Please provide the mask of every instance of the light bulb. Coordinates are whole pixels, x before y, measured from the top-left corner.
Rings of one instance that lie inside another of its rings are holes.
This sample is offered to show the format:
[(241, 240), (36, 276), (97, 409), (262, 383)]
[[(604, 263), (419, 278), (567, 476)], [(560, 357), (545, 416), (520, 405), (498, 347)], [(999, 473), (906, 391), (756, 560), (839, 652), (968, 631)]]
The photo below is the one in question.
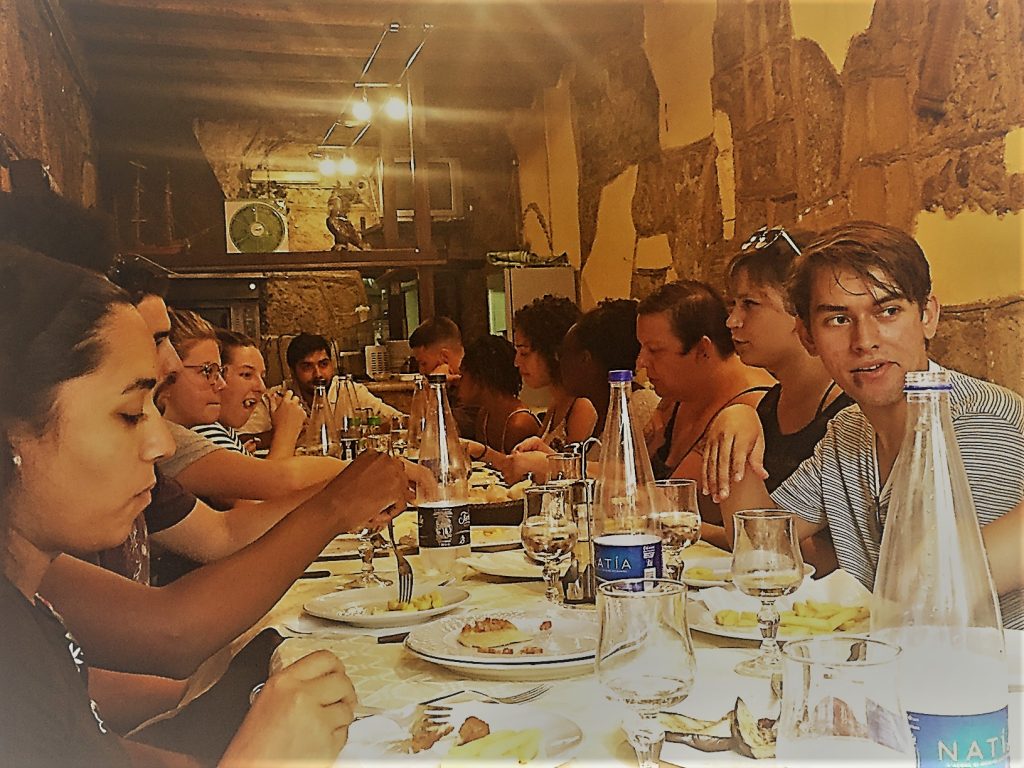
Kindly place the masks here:
[(368, 102), (365, 100), (358, 100), (353, 104), (352, 111), (353, 116), (358, 120), (362, 122), (366, 122), (370, 120), (372, 116), (372, 110)]
[(406, 113), (406, 102), (402, 99), (393, 95), (386, 102), (384, 108), (386, 114), (392, 119), (399, 120), (405, 117)]
[(337, 172), (336, 162), (330, 158), (325, 158), (319, 162), (319, 171), (322, 176), (334, 176)]
[(358, 169), (356, 162), (351, 157), (345, 156), (338, 163), (338, 172), (343, 175), (348, 176), (355, 175)]

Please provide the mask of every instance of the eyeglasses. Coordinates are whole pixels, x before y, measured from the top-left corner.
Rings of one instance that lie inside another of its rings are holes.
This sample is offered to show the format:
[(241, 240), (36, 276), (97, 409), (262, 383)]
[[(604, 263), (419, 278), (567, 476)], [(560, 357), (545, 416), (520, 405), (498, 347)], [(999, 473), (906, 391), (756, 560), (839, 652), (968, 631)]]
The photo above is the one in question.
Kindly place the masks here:
[(226, 374), (227, 366), (222, 366), (216, 363), (206, 363), (202, 365), (183, 365), (184, 368), (197, 371), (212, 384), (218, 377), (222, 377)]
[(797, 255), (801, 255), (801, 251), (783, 227), (776, 227), (770, 228), (766, 226), (755, 231), (740, 247), (740, 251), (745, 251), (751, 248), (755, 250), (761, 250), (769, 247), (781, 238), (786, 242)]

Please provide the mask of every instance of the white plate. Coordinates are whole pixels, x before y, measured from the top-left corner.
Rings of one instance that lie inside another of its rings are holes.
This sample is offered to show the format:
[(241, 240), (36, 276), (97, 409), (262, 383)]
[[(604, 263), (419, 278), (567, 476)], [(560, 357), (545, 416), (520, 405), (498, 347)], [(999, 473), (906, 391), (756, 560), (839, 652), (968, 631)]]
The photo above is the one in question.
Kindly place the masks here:
[[(411, 631), (405, 642), (407, 648), (424, 658), (445, 665), (456, 663), (461, 668), (501, 667), (508, 668), (544, 667), (565, 662), (583, 661), (592, 664), (596, 652), (597, 626), (592, 617), (564, 610), (554, 609), (534, 612), (512, 611), (479, 612), (468, 616), (449, 617), (427, 626), (418, 627)], [(460, 632), (464, 625), (486, 617), (504, 618), (516, 625), (522, 631), (531, 635), (531, 639), (509, 647), (518, 648), (535, 646), (543, 649), (544, 653), (504, 655), (485, 653), (457, 642)], [(550, 629), (541, 630), (540, 625), (549, 620), (552, 625)]]
[[(543, 732), (539, 754), (530, 763), (530, 767), (553, 768), (566, 762), (574, 756), (582, 740), (582, 731), (576, 723), (566, 717), (528, 705), (504, 705), (471, 702), (451, 705), (453, 733), (442, 739), (430, 749), (413, 755), (405, 752), (410, 733), (384, 715), (373, 716), (353, 723), (349, 729), (348, 740), (338, 759), (337, 765), (349, 766), (362, 763), (378, 768), (383, 765), (406, 765), (412, 763), (425, 766), (438, 766), (456, 742), (459, 728), (466, 718), (472, 715), (486, 721), (492, 731), (537, 728)], [(518, 765), (513, 759), (507, 764)]]
[[(727, 627), (719, 625), (715, 622), (713, 613), (700, 600), (690, 599), (687, 604), (687, 620), (690, 629), (717, 636), (736, 639), (760, 641), (762, 639), (759, 627)], [(780, 627), (777, 637), (778, 642), (806, 639), (812, 637), (819, 637), (823, 634), (812, 634), (803, 632), (784, 630)], [(869, 620), (863, 620), (862, 626), (849, 632), (839, 632), (839, 634), (862, 634), (867, 632), (869, 628)]]
[[(396, 627), (424, 621), (449, 611), (470, 597), (465, 590), (447, 586), (437, 588), (445, 604), (440, 607), (417, 611), (386, 611), (378, 614), (368, 613), (372, 607), (385, 607), (388, 600), (397, 599), (396, 586), (359, 589), (328, 593), (308, 602), (303, 606), (306, 612), (318, 617), (362, 627)], [(421, 588), (414, 592), (415, 597), (428, 592), (433, 588)]]
[[(731, 584), (731, 557), (712, 557), (710, 558), (696, 558), (684, 561), (683, 570), (681, 581), (691, 587), (701, 588), (712, 587), (722, 587)], [(686, 570), (695, 567), (701, 567), (711, 569), (714, 573), (714, 579), (694, 579), (686, 576)], [(809, 579), (815, 572), (814, 565), (804, 564), (804, 578)]]
[[(501, 552), (485, 552), (475, 553), (467, 557), (460, 558), (459, 562), (482, 574), (519, 579), (543, 579), (542, 566), (529, 560), (523, 550), (510, 550)], [(568, 567), (569, 561), (567, 558), (559, 568), (563, 573)]]
[(480, 547), (512, 546), (521, 544), (521, 534), (518, 526), (471, 526), (471, 547)]

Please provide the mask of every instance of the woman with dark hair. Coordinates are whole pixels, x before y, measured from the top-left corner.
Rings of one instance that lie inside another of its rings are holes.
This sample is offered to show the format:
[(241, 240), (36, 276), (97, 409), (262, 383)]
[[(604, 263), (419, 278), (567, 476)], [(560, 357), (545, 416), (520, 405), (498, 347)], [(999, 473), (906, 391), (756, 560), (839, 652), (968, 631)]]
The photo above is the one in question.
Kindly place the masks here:
[[(666, 284), (642, 301), (638, 307), (637, 334), (641, 347), (636, 366), (646, 368), (648, 377), (662, 400), (648, 432), (648, 448), (656, 478), (678, 477), (699, 480), (702, 476), (704, 443), (710, 423), (723, 409), (736, 402), (755, 406), (774, 381), (764, 370), (748, 367), (737, 356), (726, 322), (728, 313), (724, 300), (711, 286), (691, 279)], [(708, 497), (701, 498), (703, 519), (715, 524), (721, 523), (720, 512)]]
[(459, 385), (459, 396), (462, 403), (477, 408), (475, 428), (476, 443), (469, 446), (470, 457), (482, 461), (488, 449), (507, 454), (518, 444), (527, 438), (540, 434), (542, 426), (539, 420), (518, 398), (522, 383), (519, 371), (515, 365), (515, 348), (501, 336), (484, 336), (466, 347), (461, 366), (461, 379)]
[[(597, 414), (596, 435), (600, 435), (604, 428), (610, 397), (608, 375), (611, 370), (634, 370), (640, 346), (636, 333), (637, 301), (630, 299), (603, 300), (593, 309), (585, 313), (570, 329), (563, 339), (560, 355), (561, 377), (566, 389), (574, 395), (587, 398), (595, 407)], [(637, 428), (643, 430), (651, 419), (659, 401), (656, 393), (634, 382), (630, 403), (630, 409)]]
[[(6, 704), (0, 708), (0, 737), (6, 761), (13, 765), (183, 765), (185, 757), (122, 739), (107, 726), (89, 694), (87, 657), (52, 608), (36, 593), (50, 564), (62, 552), (92, 552), (121, 543), (150, 499), (156, 461), (172, 452), (174, 444), (152, 400), (158, 368), (152, 333), (126, 294), (98, 275), (7, 245), (0, 245), (0, 470), (0, 613), (4, 618), (4, 647), (0, 659), (0, 683)], [(355, 703), (354, 691), (339, 660), (329, 653), (319, 651), (270, 679), (223, 756), (222, 766), (284, 759), (309, 760), (329, 766), (343, 746)]]
[(533, 388), (550, 388), (551, 398), (544, 420), (541, 438), (556, 451), (565, 444), (584, 440), (593, 435), (598, 416), (593, 405), (585, 398), (573, 396), (562, 383), (559, 361), (559, 351), (564, 336), (580, 316), (579, 308), (568, 298), (547, 295), (516, 311), (514, 320), (515, 363), (520, 372), (524, 385)]

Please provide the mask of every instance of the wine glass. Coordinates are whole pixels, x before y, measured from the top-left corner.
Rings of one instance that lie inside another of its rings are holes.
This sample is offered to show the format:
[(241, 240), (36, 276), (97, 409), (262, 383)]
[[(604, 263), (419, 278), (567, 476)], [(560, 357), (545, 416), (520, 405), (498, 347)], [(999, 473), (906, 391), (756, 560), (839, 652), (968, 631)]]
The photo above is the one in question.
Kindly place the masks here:
[(559, 565), (572, 551), (578, 539), (578, 529), (573, 519), (569, 485), (537, 485), (526, 490), (524, 496), (524, 516), (520, 531), (525, 551), (533, 559), (542, 563), (546, 587), (545, 594), (546, 599), (557, 604), (561, 600), (558, 588)]
[(627, 579), (603, 583), (598, 587), (599, 637), (596, 661), (597, 674), (610, 699), (623, 703), (630, 710), (622, 725), (636, 753), (640, 768), (656, 768), (665, 733), (658, 720), (658, 712), (676, 705), (686, 698), (694, 682), (695, 662), (686, 616), (686, 587), (681, 582), (659, 579)]
[(358, 534), (358, 552), (362, 562), (361, 570), (356, 576), (342, 585), (340, 589), (349, 589), (392, 585), (392, 580), (381, 577), (375, 573), (373, 560), (376, 547), (373, 538), (380, 535), (364, 528)]
[(400, 457), (404, 456), (408, 446), (409, 428), (409, 416), (400, 414), (392, 418), (390, 434), (390, 448), (391, 454)]
[(777, 759), (788, 764), (822, 765), (840, 755), (851, 764), (913, 767), (915, 762), (913, 741), (905, 711), (899, 700), (896, 665), (900, 647), (880, 641), (848, 636), (835, 636), (788, 642), (784, 650), (781, 716), (779, 720), (776, 750)]
[(742, 593), (759, 598), (762, 604), (757, 616), (762, 637), (759, 655), (737, 664), (735, 671), (741, 675), (768, 678), (781, 670), (781, 656), (776, 638), (780, 617), (775, 605), (777, 598), (794, 592), (802, 583), (804, 568), (792, 513), (777, 509), (756, 509), (736, 512), (733, 518), (734, 532), (733, 558), (731, 570), (733, 583)]
[(683, 550), (701, 540), (701, 518), (698, 505), (697, 489), (695, 480), (673, 478), (656, 481), (655, 486), (653, 519), (656, 523), (662, 543), (664, 565), (667, 577), (678, 580), (681, 576)]
[(558, 453), (548, 454), (546, 458), (547, 470), (547, 482), (567, 484), (581, 480), (581, 458), (578, 454), (562, 452)]

